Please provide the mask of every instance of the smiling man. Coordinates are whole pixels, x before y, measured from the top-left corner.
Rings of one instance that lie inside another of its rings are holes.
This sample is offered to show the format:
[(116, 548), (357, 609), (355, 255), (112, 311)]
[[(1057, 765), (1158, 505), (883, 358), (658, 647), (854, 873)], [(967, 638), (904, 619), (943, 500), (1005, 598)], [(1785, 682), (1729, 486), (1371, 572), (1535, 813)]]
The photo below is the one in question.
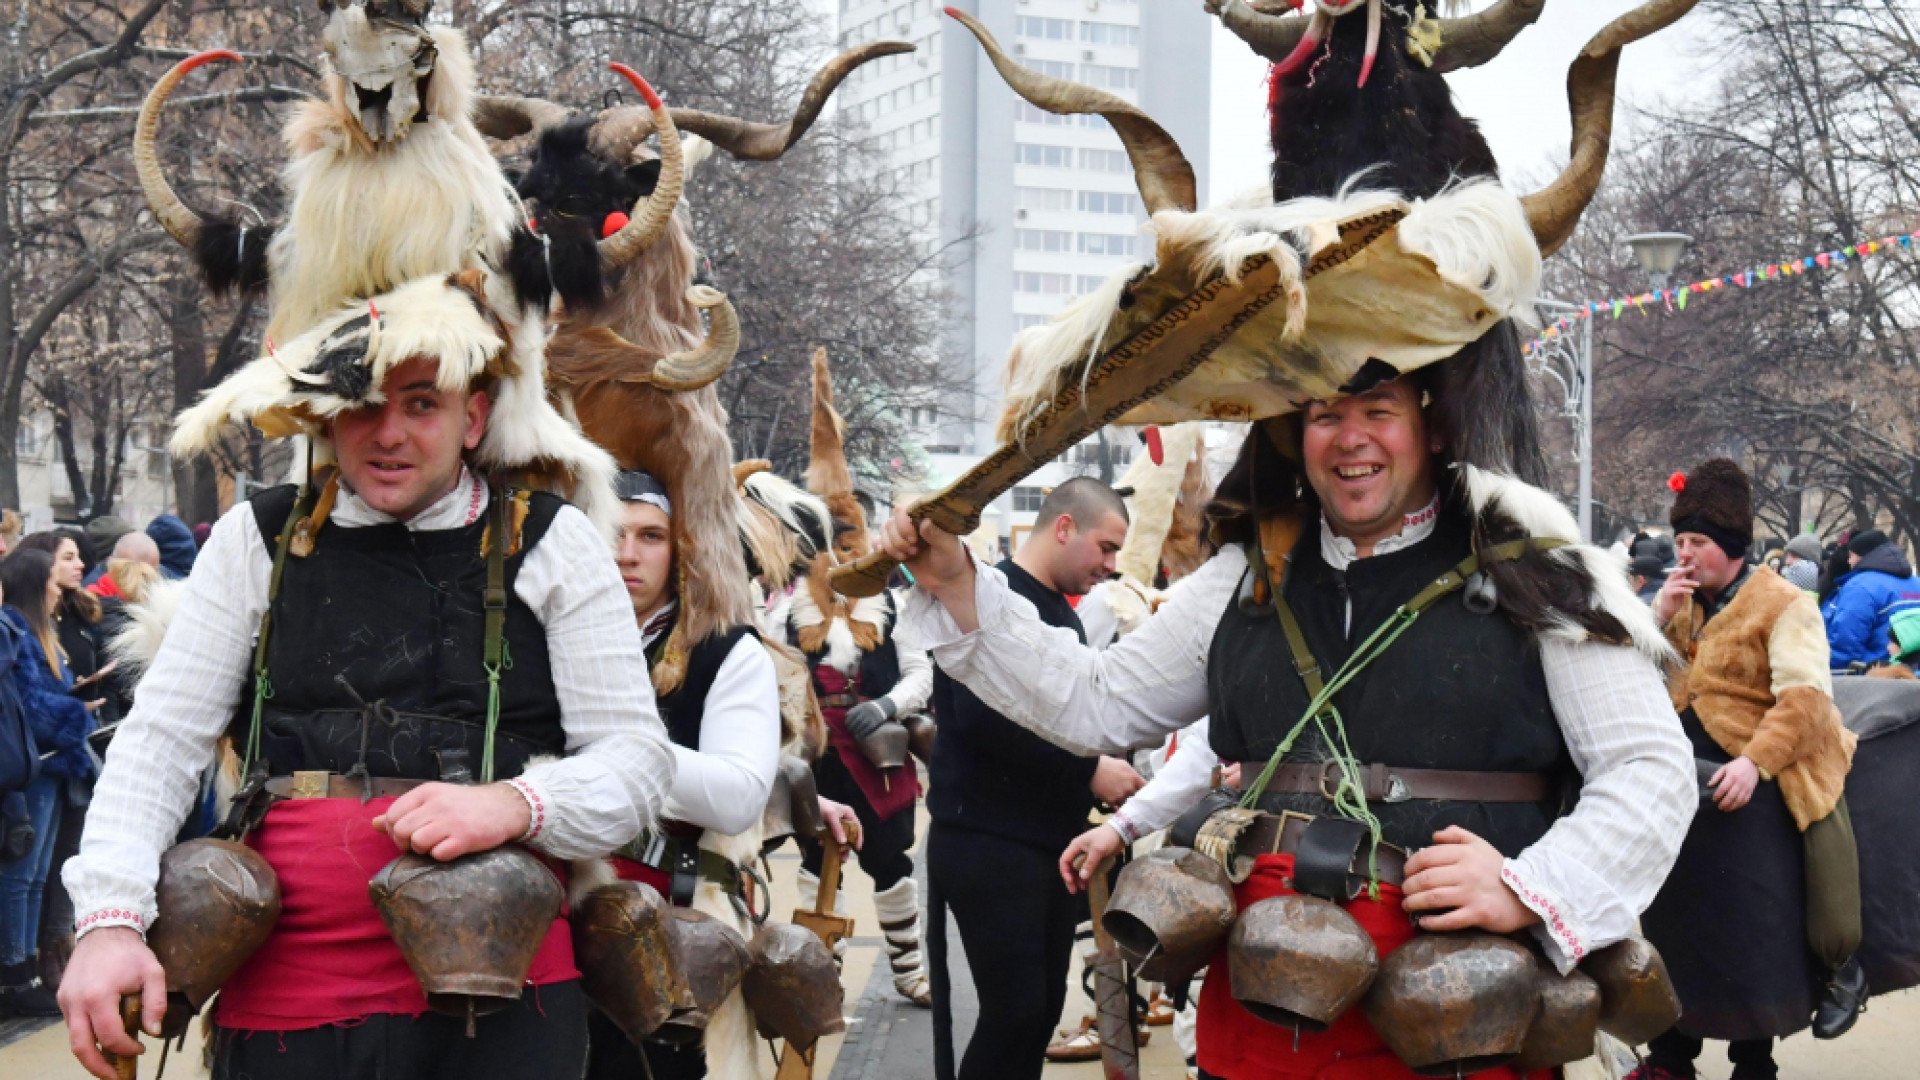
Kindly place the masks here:
[(479, 468), (475, 452), (492, 433), (535, 448), (521, 464), (543, 464), (537, 430), (501, 431), (503, 395), (524, 394), (539, 371), (505, 361), (510, 345), (473, 282), (431, 279), (378, 298), (363, 315), (337, 317), (236, 374), (252, 393), (230, 419), (294, 418), (339, 463), (303, 485), (266, 489), (222, 517), (197, 561), (177, 613), (113, 747), (96, 792), (81, 850), (63, 873), (77, 910), (79, 941), (59, 993), (75, 1055), (95, 1076), (114, 1076), (99, 1051), (137, 1052), (115, 1013), (122, 994), (143, 993), (142, 1027), (155, 1034), (168, 1005), (164, 974), (143, 937), (155, 920), (155, 872), (224, 736), (241, 758), (246, 782), (228, 823), (277, 870), (283, 912), (270, 937), (223, 986), (214, 1020), (214, 1077), (539, 1077), (582, 1074), (587, 1043), (586, 1008), (563, 919), (547, 927), (521, 1002), (468, 1024), (435, 1013), (368, 897), (368, 878), (403, 851), (446, 860), (516, 842), (555, 859), (601, 856), (655, 822), (674, 775), (629, 602), (603, 540), (582, 513), (554, 496), (506, 487), (503, 467)]
[[(1651, 657), (1666, 655), (1657, 630), (1614, 560), (1576, 542), (1572, 518), (1549, 494), (1477, 464), (1529, 471), (1530, 413), (1506, 380), (1492, 382), (1473, 348), (1436, 368), (1350, 387), (1349, 394), (1255, 426), (1209, 511), (1219, 552), (1136, 631), (1102, 653), (1084, 647), (1070, 628), (1050, 627), (1005, 571), (977, 565), (954, 537), (897, 513), (883, 531), (882, 546), (909, 566), (917, 583), (903, 613), (902, 633), (930, 647), (941, 670), (1010, 720), (1078, 754), (1125, 752), (1210, 715), (1209, 743), (1222, 762), (1239, 763), (1261, 816), (1233, 841), (1254, 867), (1235, 893), (1240, 907), (1298, 890), (1344, 906), (1372, 936), (1383, 959), (1420, 932), (1473, 929), (1531, 934), (1560, 971), (1627, 935), (1673, 861), (1693, 805), (1690, 758)], [(1203, 1076), (1248, 1080), (1327, 1076), (1399, 1080), (1413, 1075), (1357, 1008), (1318, 1033), (1261, 1021), (1238, 1002), (1224, 962), (1213, 963), (1199, 1000), (1198, 1063)], [(1316, 718), (1309, 701), (1334, 679), (1345, 680)], [(1387, 623), (1405, 623), (1384, 648), (1373, 633)]]

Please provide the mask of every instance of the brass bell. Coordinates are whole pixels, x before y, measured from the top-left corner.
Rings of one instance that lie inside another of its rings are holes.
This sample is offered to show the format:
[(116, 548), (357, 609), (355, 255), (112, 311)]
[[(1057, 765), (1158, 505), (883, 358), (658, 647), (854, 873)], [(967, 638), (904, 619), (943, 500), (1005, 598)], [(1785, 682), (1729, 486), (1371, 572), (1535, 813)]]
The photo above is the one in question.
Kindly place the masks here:
[(147, 936), (148, 945), (166, 973), (169, 1000), (165, 1037), (172, 1038), (184, 1033), (191, 1018), (270, 936), (281, 910), (281, 896), (276, 873), (261, 855), (241, 843), (205, 838), (174, 845), (161, 857), (156, 888), (157, 918)]
[(531, 965), (554, 921), (563, 911), (564, 894), (558, 879), (536, 856), (515, 844), (443, 861), (412, 853), (396, 858), (374, 876), (368, 887), (375, 906), (420, 983), (432, 1011), (472, 1018), (519, 1002)]
[(655, 1038), (672, 1045), (693, 1045), (701, 1039), (712, 1014), (741, 983), (749, 958), (748, 945), (732, 927), (697, 910), (677, 907), (670, 909), (669, 931), (679, 957), (679, 965), (684, 977), (684, 993), (680, 996), (669, 1019), (656, 1030)]
[(1422, 1075), (1449, 1077), (1499, 1067), (1520, 1053), (1542, 1003), (1535, 958), (1527, 948), (1506, 937), (1480, 932), (1419, 935), (1386, 958), (1363, 1006), (1373, 1028), (1404, 1063)]
[(1126, 865), (1119, 873), (1102, 924), (1142, 979), (1173, 983), (1182, 982), (1204, 967), (1224, 943), (1234, 926), (1236, 904), (1231, 884), (1219, 864), (1189, 848), (1163, 847)]
[(910, 738), (907, 728), (901, 722), (888, 720), (855, 740), (863, 755), (871, 764), (880, 769), (896, 768), (906, 764), (909, 756)]
[(587, 997), (635, 1043), (653, 1034), (671, 1015), (676, 1002), (687, 994), (686, 982), (679, 966), (680, 956), (670, 932), (671, 908), (653, 887), (639, 882), (620, 881), (597, 888), (576, 906), (571, 922), (575, 959)]
[(1543, 964), (1536, 966), (1536, 979), (1541, 993), (1541, 1007), (1527, 1035), (1522, 1050), (1512, 1064), (1513, 1070), (1523, 1074), (1552, 1068), (1593, 1056), (1603, 998), (1596, 983), (1577, 969), (1564, 977)]
[(1661, 956), (1644, 938), (1629, 938), (1590, 954), (1579, 967), (1598, 984), (1602, 1000), (1599, 1029), (1632, 1046), (1642, 1045), (1672, 1027), (1680, 1018), (1681, 1006)]
[(937, 724), (931, 715), (924, 711), (914, 711), (903, 717), (901, 722), (908, 732), (910, 752), (924, 765), (930, 767), (937, 734)]
[(822, 1036), (845, 1031), (844, 993), (831, 951), (815, 933), (793, 923), (768, 923), (761, 926), (750, 943), (749, 964), (741, 986), (747, 1007), (751, 1010), (763, 1037), (784, 1039), (788, 1044), (804, 1051)]
[(1232, 997), (1257, 1017), (1279, 1025), (1310, 1031), (1324, 1030), (1366, 995), (1379, 970), (1378, 952), (1371, 938), (1347, 912), (1323, 899), (1299, 895), (1286, 895), (1259, 901), (1242, 912), (1229, 937), (1228, 960)]

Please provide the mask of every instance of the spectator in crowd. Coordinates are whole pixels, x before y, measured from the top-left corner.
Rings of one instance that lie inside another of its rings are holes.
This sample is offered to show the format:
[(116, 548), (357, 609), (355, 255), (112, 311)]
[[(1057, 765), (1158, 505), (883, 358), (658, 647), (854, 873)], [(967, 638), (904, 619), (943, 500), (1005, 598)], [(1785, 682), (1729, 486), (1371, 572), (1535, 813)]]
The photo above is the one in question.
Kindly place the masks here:
[(85, 542), (83, 554), (89, 556), (89, 565), (85, 580), (86, 585), (91, 586), (106, 573), (107, 553), (112, 552), (122, 537), (129, 535), (138, 535), (132, 524), (121, 518), (113, 515), (103, 515), (88, 522), (83, 530)]
[(1781, 577), (1805, 592), (1817, 597), (1819, 589), (1820, 562), (1803, 559), (1794, 560), (1790, 559), (1780, 568)]
[(210, 536), (211, 530), (211, 523), (202, 521), (192, 526), (191, 532), (196, 548), (204, 547)]
[(93, 726), (93, 707), (70, 694), (74, 679), (63, 658), (52, 615), (63, 597), (53, 558), (44, 551), (23, 548), (0, 562), (0, 617), (22, 645), (9, 672), (42, 754), (49, 754), (25, 795), (35, 839), (27, 856), (0, 866), (0, 1016), (50, 1017), (60, 1015), (52, 990), (41, 980), (38, 950), (43, 903), (70, 786), (90, 782), (96, 766), (85, 745)]
[[(159, 577), (161, 561), (159, 548), (149, 536), (140, 532), (128, 532), (116, 542), (109, 557), (104, 563), (102, 576), (90, 584), (92, 591), (103, 598), (118, 597), (134, 602), (141, 602), (125, 593), (125, 582), (114, 572), (114, 563), (137, 564), (150, 569)], [(111, 641), (111, 635), (102, 634), (102, 642)]]
[(1641, 600), (1650, 604), (1659, 591), (1664, 582), (1666, 569), (1657, 556), (1652, 554), (1640, 554), (1632, 557), (1629, 566), (1630, 584)]
[(1848, 574), (1852, 567), (1852, 557), (1848, 547), (1854, 534), (1852, 529), (1842, 533), (1837, 541), (1826, 547), (1821, 576), (1820, 591), (1820, 600), (1823, 606), (1832, 598), (1840, 580)]
[(162, 575), (171, 580), (185, 579), (191, 571), (198, 548), (192, 533), (184, 522), (176, 516), (163, 514), (153, 519), (144, 531), (156, 544), (160, 552)]
[(1905, 553), (1882, 532), (1874, 528), (1855, 535), (1847, 546), (1850, 570), (1839, 578), (1823, 609), (1833, 664), (1837, 670), (1855, 663), (1870, 665), (1887, 660), (1890, 620), (1902, 611), (1920, 608), (1920, 581)]
[(1642, 531), (1636, 534), (1628, 549), (1630, 557), (1649, 555), (1658, 559), (1663, 569), (1674, 567), (1677, 557), (1677, 552), (1673, 536), (1663, 533), (1654, 533)]
[(1786, 543), (1784, 548), (1783, 565), (1790, 566), (1798, 562), (1808, 562), (1814, 564), (1816, 571), (1824, 558), (1824, 549), (1819, 539), (1810, 534), (1803, 534), (1794, 537)]
[(18, 512), (12, 509), (0, 510), (0, 558), (9, 554), (20, 539), (23, 527), (22, 520)]

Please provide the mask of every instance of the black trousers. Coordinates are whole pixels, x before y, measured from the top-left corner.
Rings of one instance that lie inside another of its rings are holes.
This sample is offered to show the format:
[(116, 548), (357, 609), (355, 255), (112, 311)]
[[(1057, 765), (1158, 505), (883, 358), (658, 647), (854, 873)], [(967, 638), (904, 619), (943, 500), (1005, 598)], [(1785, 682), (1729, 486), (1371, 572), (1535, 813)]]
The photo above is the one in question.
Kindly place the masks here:
[[(1704, 1040), (1687, 1035), (1675, 1028), (1649, 1041), (1647, 1060), (1678, 1075), (1691, 1077), (1695, 1071), (1694, 1063), (1704, 1048)], [(1771, 1055), (1771, 1039), (1737, 1040), (1728, 1044), (1728, 1059), (1735, 1067), (1735, 1076), (1740, 1080), (1773, 1080), (1777, 1075), (1777, 1067)]]
[(700, 1080), (708, 1075), (703, 1048), (698, 1044), (675, 1048), (652, 1041), (636, 1047), (613, 1022), (596, 1009), (591, 1009), (588, 1024), (591, 1043), (585, 1080)]
[[(871, 806), (834, 749), (829, 748), (815, 765), (816, 783), (820, 794), (829, 799), (849, 805), (854, 809), (862, 830), (862, 845), (857, 854), (860, 867), (871, 878), (875, 892), (884, 892), (914, 873), (911, 852), (914, 841), (915, 816), (911, 808), (904, 808), (883, 821), (875, 817)], [(819, 875), (823, 851), (817, 842), (796, 836), (803, 858), (803, 865), (808, 872)]]
[(215, 1036), (214, 1080), (571, 1080), (584, 1074), (587, 1049), (587, 1001), (577, 980), (528, 989), (518, 1004), (478, 1019), (476, 1038), (466, 1038), (465, 1019), (431, 1013), (419, 1016), (377, 1015), (356, 1023), (285, 1032), (253, 1032), (218, 1029)]
[[(1045, 1062), (1044, 1054), (1064, 1005), (1076, 924), (1084, 917), (1085, 901), (1067, 893), (1056, 867), (1059, 851), (934, 822), (928, 836), (927, 867), (933, 897), (948, 909), (958, 926), (979, 1003), (978, 1023), (958, 1067), (957, 1080), (1038, 1080)], [(933, 980), (936, 1014), (950, 1016), (946, 978)], [(944, 957), (944, 942), (936, 937), (929, 945)]]

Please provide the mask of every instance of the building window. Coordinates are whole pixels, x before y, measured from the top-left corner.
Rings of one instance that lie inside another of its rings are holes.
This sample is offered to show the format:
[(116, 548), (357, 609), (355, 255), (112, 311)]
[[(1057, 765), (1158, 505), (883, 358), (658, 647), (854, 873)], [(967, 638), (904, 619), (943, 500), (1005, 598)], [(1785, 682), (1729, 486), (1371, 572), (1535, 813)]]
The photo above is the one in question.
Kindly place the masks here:
[(1020, 251), (1062, 253), (1072, 251), (1072, 233), (1061, 230), (1016, 229), (1014, 233), (1015, 249)]
[(1080, 233), (1078, 239), (1078, 251), (1082, 254), (1115, 257), (1134, 257), (1136, 249), (1136, 237), (1129, 235), (1089, 233)]
[(1013, 318), (1014, 331), (1018, 333), (1034, 327), (1043, 325), (1051, 321), (1052, 316), (1026, 313), (1014, 313)]
[(1016, 486), (1012, 491), (1013, 511), (1017, 513), (1039, 513), (1045, 499), (1045, 489), (1035, 486)]
[(1016, 121), (1053, 127), (1073, 126), (1075, 118), (1049, 112), (1023, 100), (1016, 103)]
[(1057, 78), (1071, 80), (1074, 76), (1074, 66), (1070, 61), (1036, 60), (1028, 60), (1028, 66), (1044, 74)]
[(1091, 294), (1101, 288), (1105, 283), (1107, 279), (1103, 277), (1094, 275), (1079, 275), (1076, 282), (1076, 292), (1081, 295)]
[(1102, 22), (1084, 21), (1079, 24), (1079, 41), (1084, 44), (1138, 47), (1140, 41), (1140, 29), (1135, 26)]
[(1073, 192), (1066, 189), (1031, 187), (1016, 187), (1015, 196), (1016, 209), (1032, 211), (1066, 211), (1071, 209)]
[[(1015, 161), (1017, 165), (1065, 169), (1073, 167), (1073, 148), (1043, 144), (1015, 143)], [(1124, 172), (1126, 159), (1124, 152), (1113, 151), (1122, 159)], [(1089, 151), (1082, 151), (1084, 168), (1084, 156)]]
[(1139, 73), (1137, 68), (1096, 64), (1081, 64), (1080, 69), (1081, 81), (1093, 86), (1119, 90), (1137, 90)]
[(1126, 174), (1131, 172), (1131, 165), (1126, 152), (1119, 150), (1093, 149), (1080, 149), (1079, 154), (1080, 169), (1087, 171)]
[(1017, 271), (1012, 274), (1014, 291), (1020, 293), (1042, 295), (1069, 295), (1072, 289), (1072, 276), (1067, 274), (1024, 271)]
[(1078, 196), (1078, 208), (1081, 212), (1131, 216), (1137, 215), (1140, 205), (1138, 196), (1130, 194), (1090, 191), (1081, 191)]
[(1073, 24), (1070, 20), (1064, 19), (1021, 16), (1017, 23), (1017, 31), (1020, 36), (1036, 40), (1068, 41), (1073, 39)]

